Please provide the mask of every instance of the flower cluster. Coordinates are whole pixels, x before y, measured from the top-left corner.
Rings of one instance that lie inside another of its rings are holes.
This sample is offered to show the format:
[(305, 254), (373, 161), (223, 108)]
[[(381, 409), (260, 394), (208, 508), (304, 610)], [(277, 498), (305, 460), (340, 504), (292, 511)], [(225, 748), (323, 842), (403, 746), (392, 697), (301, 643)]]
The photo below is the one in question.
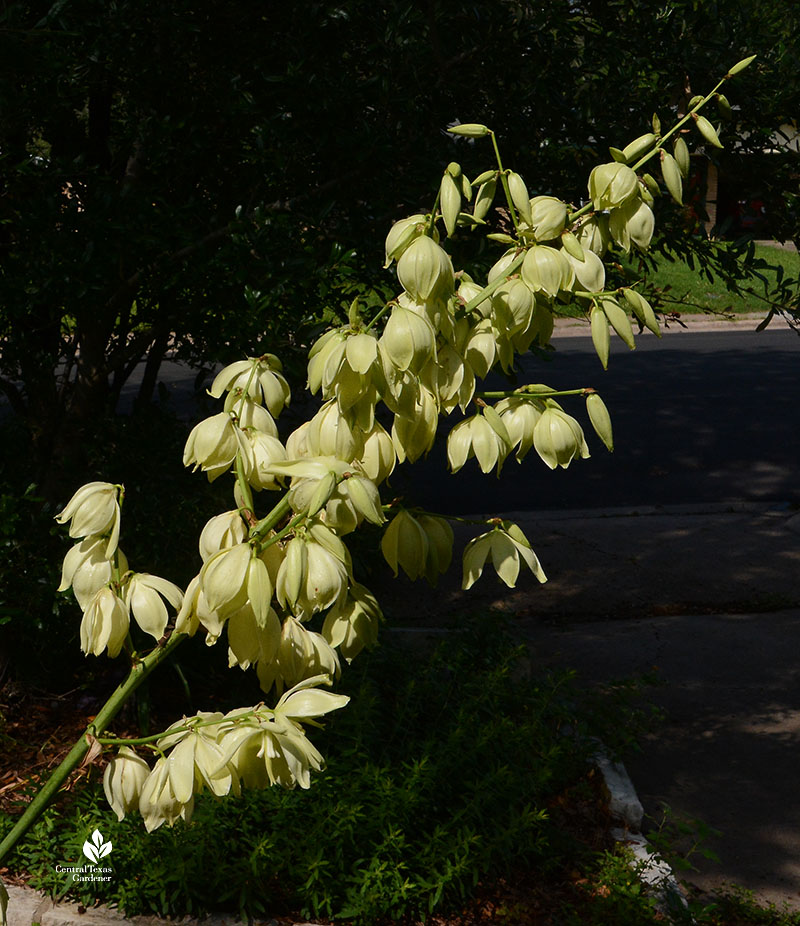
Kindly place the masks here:
[[(661, 335), (655, 310), (635, 286), (609, 286), (606, 259), (648, 247), (656, 227), (652, 206), (663, 185), (641, 168), (657, 161), (665, 190), (680, 203), (690, 155), (679, 129), (690, 117), (707, 144), (720, 144), (714, 128), (696, 112), (712, 95), (690, 103), (691, 112), (666, 134), (658, 124), (590, 172), (586, 205), (577, 206), (546, 193), (532, 196), (522, 176), (498, 164), (470, 181), (457, 162), (446, 165), (433, 210), (396, 221), (385, 239), (386, 268), (395, 263), (399, 292), (366, 320), (356, 299), (345, 323), (323, 333), (308, 350), (307, 385), (322, 401), (313, 415), (288, 435), (276, 423), (292, 396), (279, 360), (272, 353), (237, 361), (220, 370), (209, 391), (223, 410), (194, 426), (185, 444), (184, 464), (205, 472), (210, 482), (231, 471), (234, 476), (234, 506), (209, 520), (199, 538), (200, 569), (184, 592), (163, 578), (131, 571), (119, 546), (122, 487), (94, 481), (78, 490), (58, 518), (77, 542), (65, 557), (60, 590), (71, 588), (83, 612), (80, 635), (84, 653), (118, 655), (130, 638), (132, 623), (157, 642), (154, 654), (196, 634), (212, 646), (226, 635), (229, 667), (253, 668), (263, 692), (276, 691), (277, 703), (184, 718), (158, 736), (138, 742), (153, 747), (154, 763), (124, 744), (105, 771), (104, 787), (118, 818), (138, 809), (149, 831), (191, 816), (195, 796), (205, 789), (218, 797), (268, 785), (307, 788), (324, 761), (303, 728), (349, 700), (323, 690), (361, 650), (374, 644), (382, 616), (376, 597), (357, 580), (346, 538), (366, 522), (381, 532), (380, 551), (394, 573), (434, 583), (452, 565), (455, 537), (447, 518), (392, 502), (384, 505), (380, 494), (398, 464), (417, 461), (433, 448), (443, 419), (461, 413), (447, 435), (448, 464), (454, 474), (474, 459), (483, 473), (499, 472), (510, 456), (521, 464), (532, 451), (551, 470), (590, 456), (584, 429), (566, 407), (568, 396), (583, 396), (591, 428), (610, 452), (613, 448), (612, 418), (594, 388), (562, 389), (535, 383), (502, 392), (481, 392), (481, 382), (494, 372), (516, 373), (518, 356), (548, 346), (558, 314), (584, 315), (603, 368), (609, 361), (612, 331), (633, 350), (635, 325)], [(514, 587), (524, 566), (542, 583), (546, 576), (528, 538), (513, 522), (491, 517), (462, 551), (463, 589), (473, 586), (489, 562), (504, 585)], [(487, 236), (504, 247), (483, 281), (456, 269), (442, 239), (488, 225), (494, 201), (505, 194), (504, 228)], [(494, 135), (487, 126), (470, 123), (449, 130), (474, 140)], [(281, 493), (270, 512), (259, 518), (253, 493)]]
[(306, 736), (302, 722), (316, 723), (318, 718), (345, 705), (350, 698), (325, 691), (314, 686), (328, 681), (326, 675), (309, 679), (286, 692), (272, 710), (262, 706), (237, 709), (227, 714), (202, 712), (173, 724), (154, 743), (158, 756), (153, 766), (128, 746), (123, 746), (106, 768), (103, 781), (106, 798), (120, 821), (131, 811), (138, 810), (149, 833), (165, 823), (172, 825), (179, 819), (190, 822), (195, 796), (206, 789), (218, 797), (240, 793), (242, 787), (261, 788), (274, 784), (289, 788), (310, 786), (310, 772), (323, 768), (323, 758)]
[(69, 536), (83, 539), (68, 552), (64, 560), (59, 592), (71, 588), (83, 612), (80, 630), (80, 644), (84, 653), (98, 656), (105, 651), (113, 658), (119, 654), (129, 634), (131, 617), (144, 632), (157, 640), (163, 636), (168, 623), (167, 601), (175, 610), (181, 607), (182, 591), (171, 582), (154, 575), (130, 572), (126, 558), (118, 546), (120, 530), (120, 486), (94, 481), (84, 486), (76, 492), (57, 518), (60, 524), (70, 522)]

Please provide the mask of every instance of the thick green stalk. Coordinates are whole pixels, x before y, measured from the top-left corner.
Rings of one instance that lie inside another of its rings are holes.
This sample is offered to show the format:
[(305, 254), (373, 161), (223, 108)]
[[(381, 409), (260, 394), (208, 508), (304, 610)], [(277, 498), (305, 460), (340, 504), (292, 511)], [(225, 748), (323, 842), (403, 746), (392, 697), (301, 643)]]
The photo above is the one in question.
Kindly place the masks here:
[(38, 820), (70, 775), (84, 759), (90, 748), (89, 736), (93, 738), (108, 726), (128, 699), (156, 667), (162, 663), (187, 636), (173, 633), (165, 645), (155, 649), (132, 667), (128, 676), (108, 699), (92, 722), (29, 805), (14, 827), (0, 844), (0, 866), (20, 840)]
[(250, 534), (250, 539), (259, 539), (280, 522), (291, 510), (287, 494), (278, 502), (272, 510), (251, 529)]

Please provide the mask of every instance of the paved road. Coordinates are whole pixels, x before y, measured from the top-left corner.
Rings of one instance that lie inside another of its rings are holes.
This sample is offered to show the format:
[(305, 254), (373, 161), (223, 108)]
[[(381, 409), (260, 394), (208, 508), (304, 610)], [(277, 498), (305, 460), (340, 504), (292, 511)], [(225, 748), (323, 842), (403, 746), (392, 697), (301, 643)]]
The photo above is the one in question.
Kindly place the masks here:
[[(539, 381), (560, 389), (591, 385), (600, 391), (612, 413), (616, 443), (614, 455), (608, 453), (589, 430), (582, 399), (566, 400), (563, 405), (585, 423), (593, 457), (551, 473), (532, 452), (520, 466), (513, 458), (506, 463), (501, 480), (481, 474), (474, 459), (455, 477), (447, 475), (444, 439), (439, 441), (428, 459), (393, 475), (391, 489), (434, 510), (456, 514), (468, 510), (538, 510), (742, 501), (800, 504), (800, 482), (796, 469), (800, 454), (800, 337), (784, 325), (756, 333), (754, 321), (726, 325), (692, 317), (688, 331), (674, 327), (660, 340), (648, 333), (639, 337), (632, 353), (615, 337), (608, 371), (603, 372), (588, 336), (557, 336), (551, 361), (525, 363), (519, 382)], [(167, 362), (159, 375), (172, 407), (185, 418), (195, 415), (194, 371)], [(131, 403), (136, 387), (134, 380), (123, 393), (122, 409)], [(216, 411), (218, 404), (208, 399), (207, 414)], [(508, 387), (498, 378), (496, 388)], [(718, 330), (696, 330), (714, 325)]]
[[(398, 490), (438, 510), (454, 513), (464, 509), (464, 496), (481, 502), (468, 504), (471, 510), (533, 510), (742, 501), (800, 504), (797, 462), (800, 458), (800, 337), (786, 327), (758, 331), (739, 325), (733, 331), (676, 331), (659, 340), (652, 335), (639, 337), (637, 350), (630, 352), (616, 339), (607, 373), (602, 370), (588, 337), (558, 338), (552, 363), (527, 364), (520, 381), (544, 382), (559, 389), (590, 385), (598, 389), (612, 412), (617, 450), (611, 455), (589, 434), (592, 458), (551, 473), (532, 453), (520, 466), (512, 458), (505, 467), (500, 481), (493, 475), (483, 476), (473, 460), (455, 478), (443, 479), (438, 476), (445, 464), (444, 446), (436, 447), (427, 462), (409, 472), (409, 478), (394, 477)], [(586, 423), (581, 399), (564, 406)]]

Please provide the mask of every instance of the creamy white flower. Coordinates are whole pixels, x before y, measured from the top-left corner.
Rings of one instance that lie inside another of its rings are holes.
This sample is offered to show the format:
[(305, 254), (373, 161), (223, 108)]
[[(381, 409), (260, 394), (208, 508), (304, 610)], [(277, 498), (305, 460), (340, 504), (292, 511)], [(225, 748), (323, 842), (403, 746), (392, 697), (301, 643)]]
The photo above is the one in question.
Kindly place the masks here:
[(97, 591), (85, 609), (80, 627), (80, 644), (83, 653), (99, 656), (106, 648), (111, 659), (116, 657), (122, 648), (129, 629), (129, 612), (124, 602), (108, 586)]
[[(110, 584), (114, 576), (114, 560), (107, 556), (108, 540), (103, 536), (90, 535), (71, 548), (66, 555), (63, 564), (61, 581), (57, 591), (64, 591), (71, 586), (81, 609), (85, 609), (91, 599), (99, 589)], [(117, 567), (121, 575), (128, 571), (127, 559), (118, 547), (116, 551)]]
[(199, 468), (206, 472), (210, 482), (217, 478), (229, 469), (235, 459), (238, 448), (238, 443), (234, 422), (230, 414), (223, 412), (204, 420), (194, 427), (190, 433), (184, 449), (183, 462), (185, 466), (193, 466), (194, 470)]
[(158, 641), (163, 636), (168, 622), (168, 613), (163, 599), (170, 603), (176, 611), (180, 610), (183, 597), (182, 591), (174, 584), (160, 577), (143, 573), (137, 573), (130, 577), (124, 588), (123, 599), (135, 621), (143, 631)]
[(221, 550), (243, 543), (247, 539), (248, 529), (238, 510), (232, 510), (220, 514), (210, 519), (203, 528), (199, 540), (199, 551), (204, 562)]
[(538, 580), (543, 583), (547, 580), (537, 557), (524, 534), (518, 526), (509, 522), (503, 522), (502, 527), (498, 527), (470, 541), (464, 551), (463, 558), (464, 573), (462, 587), (465, 590), (469, 589), (481, 575), (486, 561), (490, 559), (500, 579), (509, 587), (514, 587), (518, 577), (521, 561), (530, 568)]
[(128, 812), (138, 808), (142, 788), (150, 773), (150, 768), (147, 762), (128, 747), (122, 747), (116, 756), (109, 763), (104, 771), (103, 782), (104, 792), (109, 804), (120, 822)]
[(189, 823), (194, 807), (194, 798), (192, 794), (186, 802), (181, 802), (175, 794), (170, 777), (169, 758), (161, 757), (156, 763), (143, 785), (139, 802), (139, 809), (148, 832), (152, 832), (163, 824), (173, 825), (180, 817)]
[(120, 509), (118, 501), (118, 486), (103, 482), (92, 482), (81, 487), (72, 497), (63, 510), (55, 519), (62, 524), (70, 521), (69, 536), (74, 537), (86, 537), (92, 535), (109, 535), (106, 546), (106, 557), (110, 558), (117, 548), (120, 529)]

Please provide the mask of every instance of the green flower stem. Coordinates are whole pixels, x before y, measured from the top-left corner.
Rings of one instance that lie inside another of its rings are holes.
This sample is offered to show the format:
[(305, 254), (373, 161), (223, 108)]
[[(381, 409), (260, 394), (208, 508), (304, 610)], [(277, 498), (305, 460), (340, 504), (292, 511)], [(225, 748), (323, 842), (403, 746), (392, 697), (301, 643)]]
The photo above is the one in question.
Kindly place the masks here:
[(438, 191), (430, 214), (430, 218), (426, 232), (429, 237), (433, 236), (434, 229), (437, 217), (437, 213), (439, 206), (441, 194), (441, 186)]
[[(97, 742), (105, 746), (125, 746), (148, 745), (175, 734), (183, 732), (191, 732), (199, 728), (218, 725), (221, 721), (217, 720), (209, 720), (173, 727), (166, 731), (144, 737), (134, 738), (97, 737)], [(257, 713), (256, 709), (236, 715), (236, 721), (253, 716)]]
[(555, 390), (543, 392), (539, 391), (528, 391), (526, 387), (520, 387), (520, 389), (509, 391), (486, 392), (476, 393), (475, 398), (484, 399), (500, 399), (513, 397), (517, 397), (531, 399), (538, 399), (567, 396), (584, 395), (590, 394), (595, 392), (594, 387), (586, 387), (570, 390)]
[(386, 313), (392, 309), (396, 302), (392, 300), (381, 308), (380, 310), (364, 328), (364, 332), (369, 331)]
[(251, 488), (245, 475), (243, 458), (241, 453), (237, 451), (235, 465), (236, 481), (242, 495), (242, 499), (250, 512), (254, 515), (254, 503)]
[(307, 514), (301, 512), (294, 517), (284, 528), (267, 539), (261, 546), (261, 550), (265, 549), (282, 539), (296, 529), (296, 527), (309, 517)]
[(439, 513), (430, 511), (421, 507), (405, 508), (401, 505), (394, 503), (382, 505), (382, 510), (389, 512), (404, 510), (411, 512), (415, 516), (421, 514), (428, 515), (450, 521), (467, 524), (484, 525), (488, 523), (492, 523), (495, 519), (478, 519)]
[(96, 731), (103, 731), (111, 722), (127, 700), (145, 680), (155, 668), (171, 655), (175, 648), (186, 639), (187, 635), (174, 633), (165, 645), (155, 649), (132, 667), (127, 677), (109, 698), (85, 731), (28, 806), (13, 828), (0, 844), (0, 863), (1, 865), (19, 841), (37, 821), (71, 774), (84, 759), (90, 748), (90, 740), (96, 737)]
[(438, 517), (448, 521), (459, 523), (474, 525), (486, 525), (492, 523), (494, 519), (482, 519), (468, 518), (461, 516), (431, 512), (423, 509), (415, 509), (415, 512), (426, 514), (434, 517)]
[(485, 287), (465, 305), (463, 311), (468, 312), (473, 310), (483, 301), (494, 293), (502, 284), (506, 282), (509, 276), (522, 266), (525, 256), (525, 252), (516, 257), (506, 270), (504, 274)]
[(681, 128), (690, 118), (710, 101), (716, 93), (725, 83), (727, 78), (723, 78), (714, 88), (714, 89), (701, 100), (681, 119), (666, 133), (660, 138), (657, 145), (632, 166), (632, 170), (636, 170), (654, 156), (657, 152), (663, 148), (665, 142)]
[(620, 295), (620, 288), (609, 291), (604, 291), (594, 292), (574, 290), (573, 295), (585, 298), (596, 299), (600, 297), (607, 296), (615, 297)]
[(288, 495), (284, 496), (265, 517), (258, 522), (250, 531), (250, 539), (259, 539), (265, 534), (279, 523), (291, 510), (288, 500)]
[[(666, 133), (660, 138), (654, 148), (638, 160), (631, 168), (635, 171), (641, 167), (664, 147), (664, 143), (673, 135), (697, 112), (711, 100), (719, 89), (728, 79), (726, 75), (718, 84)], [(585, 206), (568, 216), (568, 223), (572, 223), (593, 209), (593, 203), (587, 203)]]
[(501, 181), (507, 201), (515, 230), (519, 229), (519, 222), (510, 192), (506, 173), (503, 166), (495, 133), (490, 130), (490, 134), (499, 170)]
[(245, 403), (249, 394), (250, 387), (256, 374), (258, 366), (258, 362), (252, 364), (252, 366), (245, 388), (242, 393), (241, 399), (239, 405), (236, 415), (238, 419), (240, 419), (244, 408)]

